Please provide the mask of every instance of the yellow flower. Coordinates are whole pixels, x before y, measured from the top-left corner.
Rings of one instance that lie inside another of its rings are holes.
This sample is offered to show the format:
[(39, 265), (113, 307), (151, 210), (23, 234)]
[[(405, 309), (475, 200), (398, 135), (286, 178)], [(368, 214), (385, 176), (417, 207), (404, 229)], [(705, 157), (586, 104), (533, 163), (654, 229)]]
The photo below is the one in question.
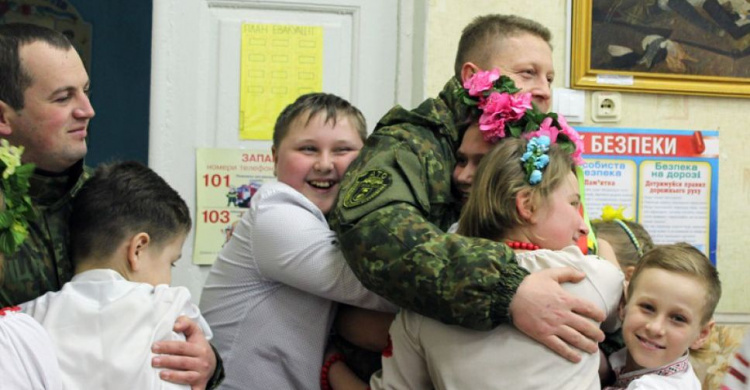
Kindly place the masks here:
[(23, 152), (24, 148), (20, 147), (11, 146), (5, 138), (0, 141), (0, 160), (5, 166), (4, 170), (2, 175), (3, 179), (7, 179), (11, 175), (15, 173), (15, 168), (21, 165), (21, 156)]
[(607, 221), (612, 221), (616, 219), (623, 221), (628, 220), (629, 222), (633, 218), (627, 218), (623, 215), (625, 207), (621, 206), (616, 209), (613, 206), (605, 205), (602, 211), (601, 220), (606, 222)]

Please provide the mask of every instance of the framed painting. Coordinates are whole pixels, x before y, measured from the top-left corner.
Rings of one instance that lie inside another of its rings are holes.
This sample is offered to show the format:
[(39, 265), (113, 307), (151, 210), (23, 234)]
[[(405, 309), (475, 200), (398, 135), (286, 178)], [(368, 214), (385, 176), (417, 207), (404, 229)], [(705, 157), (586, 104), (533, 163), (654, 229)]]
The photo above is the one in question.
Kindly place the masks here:
[(628, 91), (633, 92), (746, 97), (750, 97), (750, 0), (573, 0), (572, 10), (571, 59), (571, 88)]

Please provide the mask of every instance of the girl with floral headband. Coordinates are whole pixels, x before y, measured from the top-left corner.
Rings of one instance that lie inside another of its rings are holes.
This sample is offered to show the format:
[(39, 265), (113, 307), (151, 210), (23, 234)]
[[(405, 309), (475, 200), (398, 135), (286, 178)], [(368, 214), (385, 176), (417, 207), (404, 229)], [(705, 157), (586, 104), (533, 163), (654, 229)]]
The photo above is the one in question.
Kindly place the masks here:
[[(478, 71), (466, 80), (458, 97), (474, 112), (470, 115), (476, 120), (467, 131), (478, 128), (480, 136), (489, 145), (503, 144), (499, 141), (526, 139), (533, 148), (524, 154), (522, 163), (527, 171), (529, 185), (535, 185), (541, 181), (542, 171), (548, 164), (549, 156), (541, 150), (546, 150), (554, 143), (554, 149), (560, 149), (566, 153), (572, 164), (572, 168), (580, 177), (583, 173), (581, 169), (583, 145), (580, 135), (560, 115), (540, 111), (533, 101), (530, 93), (521, 93), (512, 79), (505, 75), (501, 75), (498, 69), (490, 71)], [(585, 233), (576, 235), (577, 239), (584, 242), (583, 250), (587, 252), (587, 246), (589, 227), (584, 217)], [(576, 174), (571, 175), (576, 180), (579, 212), (582, 208), (582, 181), (576, 179)], [(608, 244), (602, 242), (602, 254), (615, 263), (614, 256)], [(330, 360), (324, 372), (324, 381), (328, 382), (327, 373), (335, 371), (332, 366), (337, 360)], [(457, 223), (447, 231), (455, 233)], [(380, 318), (369, 318), (368, 321), (385, 321)], [(347, 376), (350, 371), (344, 370)]]
[[(622, 292), (623, 275), (613, 264), (594, 256), (584, 256), (576, 245), (578, 238), (589, 231), (578, 211), (580, 196), (576, 174), (576, 160), (561, 137), (553, 144), (548, 136), (540, 135), (529, 138), (509, 138), (498, 144), (481, 162), (474, 183), (474, 187), (460, 218), (458, 234), (504, 242), (514, 250), (520, 266), (532, 272), (554, 267), (572, 267), (586, 272), (586, 280), (576, 284), (565, 284), (564, 288), (575, 295), (591, 300), (609, 316), (604, 326), (610, 330), (616, 326), (617, 308)], [(404, 309), (397, 316), (390, 329), (390, 346), (383, 351), (383, 369), (370, 379), (371, 389), (398, 388), (421, 389), (506, 389), (599, 389), (599, 354), (586, 354), (580, 363), (571, 363), (509, 325), (502, 325), (489, 332), (476, 331), (445, 324)], [(332, 388), (338, 384), (331, 378)]]
[[(570, 126), (561, 114), (542, 112), (532, 101), (531, 93), (520, 93), (512, 79), (500, 73), (497, 68), (490, 71), (478, 72), (464, 82), (465, 94), (462, 99), (468, 106), (476, 106), (475, 116), (478, 116), (479, 128), (486, 142), (494, 144), (506, 137), (523, 137), (527, 139), (545, 134), (553, 144), (560, 137), (566, 150), (570, 153), (577, 166), (582, 166), (583, 142), (579, 134)], [(579, 246), (584, 252), (591, 248), (596, 254), (598, 250), (597, 241), (593, 233), (580, 238)], [(583, 199), (583, 171), (578, 167), (579, 188)], [(591, 231), (589, 220), (582, 202), (581, 211), (585, 222)]]
[[(578, 211), (580, 196), (575, 170), (575, 157), (561, 143), (552, 143), (546, 135), (529, 139), (507, 139), (500, 143), (482, 161), (469, 199), (460, 219), (458, 234), (505, 242), (515, 251), (518, 264), (531, 272), (548, 268), (569, 266), (584, 271), (588, 277), (580, 283), (563, 285), (566, 290), (592, 301), (612, 318), (614, 326), (617, 306), (622, 292), (622, 273), (611, 264), (596, 257), (584, 256), (576, 245), (578, 237), (588, 235), (588, 229)], [(490, 332), (477, 332), (443, 324), (409, 311), (400, 313), (391, 328), (392, 350), (389, 358), (384, 353), (383, 370), (372, 379), (371, 388), (425, 388), (456, 389), (473, 388), (556, 389), (599, 389), (599, 354), (585, 355), (580, 363), (571, 363), (534, 341), (511, 326), (503, 325)]]

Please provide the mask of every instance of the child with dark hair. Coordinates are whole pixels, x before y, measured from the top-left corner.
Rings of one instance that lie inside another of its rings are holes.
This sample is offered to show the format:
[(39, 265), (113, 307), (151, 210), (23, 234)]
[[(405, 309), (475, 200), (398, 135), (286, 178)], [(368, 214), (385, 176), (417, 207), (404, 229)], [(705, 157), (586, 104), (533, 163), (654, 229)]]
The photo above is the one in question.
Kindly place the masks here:
[(163, 381), (151, 364), (154, 355), (150, 349), (155, 341), (185, 340), (185, 336), (172, 331), (179, 317), (185, 316), (199, 324), (208, 339), (212, 334), (196, 306), (190, 302), (190, 293), (185, 287), (169, 287), (172, 266), (181, 256), (181, 249), (191, 226), (190, 212), (183, 199), (159, 175), (140, 163), (126, 162), (100, 167), (75, 198), (70, 223), (71, 254), (76, 266), (76, 275), (58, 292), (50, 292), (22, 305), (23, 310), (40, 322), (50, 335), (56, 350), (65, 388), (130, 389), (187, 389), (188, 385), (179, 385)]
[(342, 98), (327, 93), (311, 93), (300, 97), (282, 111), (275, 125), (272, 150), (278, 182), (264, 184), (251, 199), (250, 205), (214, 264), (204, 287), (200, 305), (215, 333), (215, 343), (223, 357), (226, 376), (223, 389), (319, 389), (319, 376), (328, 334), (339, 303), (377, 310), (396, 311), (395, 306), (364, 288), (346, 264), (334, 232), (330, 230), (326, 218), (339, 192), (339, 183), (349, 165), (362, 148), (366, 133), (364, 118), (358, 109)]

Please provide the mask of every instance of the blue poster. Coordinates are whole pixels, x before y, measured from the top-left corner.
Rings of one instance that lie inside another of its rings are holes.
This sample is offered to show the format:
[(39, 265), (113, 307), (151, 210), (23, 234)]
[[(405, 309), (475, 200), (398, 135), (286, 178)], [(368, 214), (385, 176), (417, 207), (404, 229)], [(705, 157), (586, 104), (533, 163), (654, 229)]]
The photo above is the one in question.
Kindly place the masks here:
[(633, 219), (643, 225), (649, 232), (656, 244), (687, 242), (702, 250), (716, 265), (716, 253), (719, 146), (718, 131), (671, 130), (615, 128), (578, 128), (584, 140), (586, 206), (591, 219), (598, 219), (604, 206), (625, 207), (624, 216)]

